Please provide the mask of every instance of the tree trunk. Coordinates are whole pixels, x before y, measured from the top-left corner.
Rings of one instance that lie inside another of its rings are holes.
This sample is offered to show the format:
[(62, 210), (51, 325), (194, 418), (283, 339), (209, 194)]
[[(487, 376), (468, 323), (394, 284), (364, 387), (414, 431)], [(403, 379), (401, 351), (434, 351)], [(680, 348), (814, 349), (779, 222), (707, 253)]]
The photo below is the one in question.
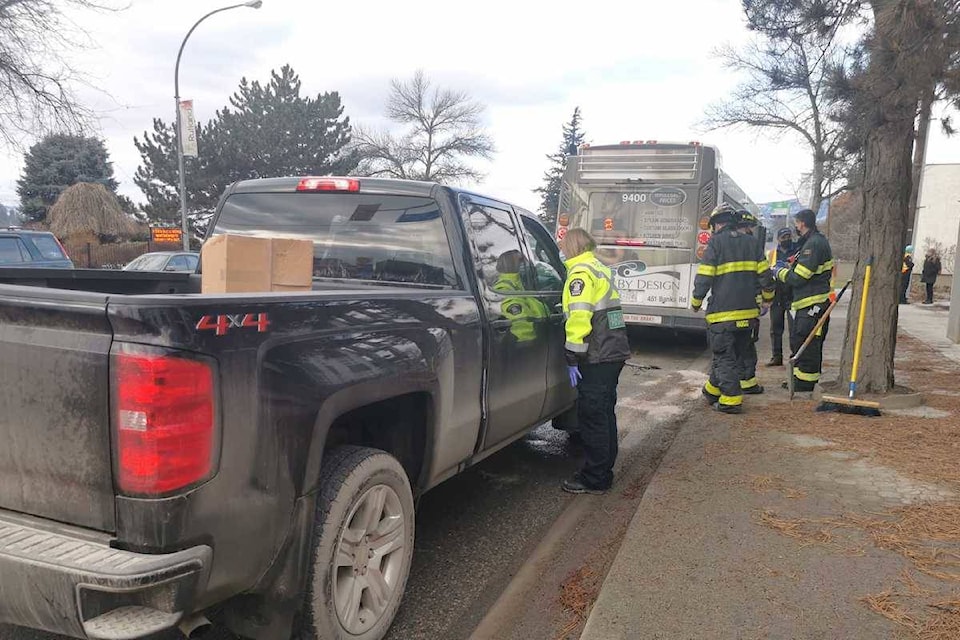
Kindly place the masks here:
[(863, 202), (854, 289), (850, 301), (841, 366), (842, 380), (849, 380), (863, 288), (864, 267), (869, 257), (873, 258), (872, 276), (864, 321), (864, 335), (858, 379), (859, 390), (863, 392), (886, 393), (894, 388), (894, 359), (896, 346), (900, 276), (912, 180), (912, 156), (918, 103), (932, 84), (923, 50), (906, 44), (923, 41), (922, 28), (916, 18), (921, 5), (893, 0), (887, 2), (875, 0), (872, 4), (876, 32), (870, 46), (870, 59), (860, 102), (867, 132), (864, 165)]
[(818, 214), (823, 199), (824, 187), (824, 163), (823, 159), (819, 157), (819, 152), (815, 152), (813, 167), (813, 171), (811, 177), (811, 188), (809, 208)]
[(894, 358), (898, 317), (899, 290), (902, 261), (902, 240), (904, 235), (911, 180), (911, 152), (913, 128), (912, 120), (887, 124), (869, 135), (865, 151), (866, 166), (857, 263), (855, 268), (853, 294), (850, 301), (841, 367), (842, 381), (850, 379), (866, 261), (873, 256), (873, 266), (863, 329), (864, 333), (857, 387), (864, 392), (885, 393), (894, 387)]
[(935, 95), (934, 87), (932, 85), (921, 100), (914, 151), (912, 176), (913, 180), (909, 203), (909, 217), (907, 225), (907, 236), (904, 240), (904, 244), (911, 244), (918, 214), (919, 196), (921, 181), (925, 160), (932, 109)]

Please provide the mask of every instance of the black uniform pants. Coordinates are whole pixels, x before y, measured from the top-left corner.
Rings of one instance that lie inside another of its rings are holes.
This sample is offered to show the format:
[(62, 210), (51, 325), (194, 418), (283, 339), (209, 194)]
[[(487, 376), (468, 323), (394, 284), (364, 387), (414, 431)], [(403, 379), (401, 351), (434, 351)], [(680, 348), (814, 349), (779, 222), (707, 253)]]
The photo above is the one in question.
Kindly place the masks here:
[(740, 362), (753, 338), (751, 328), (740, 328), (718, 327), (714, 325), (708, 328), (710, 347), (713, 355), (709, 379), (704, 389), (707, 394), (718, 399), (719, 403), (726, 406), (737, 406), (742, 404), (742, 393), (740, 381)]
[(934, 282), (925, 283), (926, 291), (926, 296), (925, 301), (928, 305), (933, 303)]
[(790, 314), (790, 300), (779, 292), (774, 299), (769, 311), (771, 327), (771, 332), (772, 354), (774, 358), (783, 358), (783, 337), (785, 326), (789, 327), (787, 335), (789, 340), (793, 332), (793, 318)]
[(751, 335), (740, 356), (739, 361), (741, 387), (744, 391), (758, 386), (756, 371), (758, 363), (758, 356), (756, 345), (759, 338), (759, 319), (749, 321), (751, 325), (750, 329)]
[(592, 488), (607, 489), (613, 484), (613, 469), (618, 453), (617, 421), (615, 411), (617, 400), (617, 387), (620, 374), (624, 366), (623, 362), (596, 364), (580, 364), (580, 370), (582, 377), (578, 385), (578, 403), (577, 407), (579, 430), (586, 456), (583, 468), (579, 473), (581, 482)]
[[(794, 388), (798, 391), (811, 391), (820, 379), (822, 367), (822, 354), (823, 344), (829, 328), (829, 318), (798, 360), (794, 366)], [(794, 354), (813, 330), (820, 319), (826, 312), (828, 305), (824, 303), (796, 311), (794, 322), (794, 331), (791, 337), (791, 348)]]

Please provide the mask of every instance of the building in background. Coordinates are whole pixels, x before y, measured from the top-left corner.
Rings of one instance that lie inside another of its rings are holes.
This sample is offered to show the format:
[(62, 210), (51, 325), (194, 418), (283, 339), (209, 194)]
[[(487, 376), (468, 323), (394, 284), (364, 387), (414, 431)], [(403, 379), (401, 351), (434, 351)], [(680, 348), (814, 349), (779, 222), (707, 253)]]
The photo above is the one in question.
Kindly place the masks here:
[(960, 232), (960, 164), (928, 164), (924, 168), (920, 184), (918, 208), (912, 243), (915, 249), (917, 264), (921, 264), (926, 251), (932, 247), (940, 251), (944, 273), (952, 274), (955, 262), (958, 236)]
[[(775, 233), (777, 229), (784, 227), (793, 227), (792, 216), (807, 206), (796, 199), (758, 204), (763, 224), (771, 233)], [(825, 225), (829, 209), (829, 201), (823, 201), (817, 215), (818, 225)]]

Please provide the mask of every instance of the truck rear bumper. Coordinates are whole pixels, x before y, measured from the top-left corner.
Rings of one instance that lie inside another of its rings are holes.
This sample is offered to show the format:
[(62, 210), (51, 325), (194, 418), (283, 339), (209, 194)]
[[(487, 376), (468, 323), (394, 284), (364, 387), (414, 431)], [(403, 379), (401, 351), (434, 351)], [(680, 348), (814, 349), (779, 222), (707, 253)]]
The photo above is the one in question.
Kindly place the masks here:
[(212, 550), (204, 545), (175, 553), (162, 555), (139, 554), (112, 548), (107, 537), (48, 521), (23, 518), (0, 510), (0, 623), (8, 623), (77, 637), (98, 640), (130, 640), (174, 627), (191, 608), (191, 604), (205, 584), (212, 559)]

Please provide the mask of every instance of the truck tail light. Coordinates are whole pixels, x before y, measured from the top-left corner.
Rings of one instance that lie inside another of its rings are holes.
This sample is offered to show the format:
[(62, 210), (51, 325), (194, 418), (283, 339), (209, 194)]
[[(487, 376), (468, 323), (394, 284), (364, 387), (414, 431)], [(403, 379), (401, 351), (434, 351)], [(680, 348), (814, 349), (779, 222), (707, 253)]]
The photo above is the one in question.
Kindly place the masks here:
[(116, 481), (121, 494), (139, 496), (162, 496), (190, 487), (210, 478), (214, 474), (219, 445), (216, 424), (214, 370), (210, 364), (164, 352), (130, 351), (120, 350), (112, 355), (112, 380), (114, 399)]
[(320, 177), (308, 177), (300, 180), (297, 187), (297, 191), (326, 191), (349, 192), (359, 192), (360, 188), (359, 180), (350, 178)]

